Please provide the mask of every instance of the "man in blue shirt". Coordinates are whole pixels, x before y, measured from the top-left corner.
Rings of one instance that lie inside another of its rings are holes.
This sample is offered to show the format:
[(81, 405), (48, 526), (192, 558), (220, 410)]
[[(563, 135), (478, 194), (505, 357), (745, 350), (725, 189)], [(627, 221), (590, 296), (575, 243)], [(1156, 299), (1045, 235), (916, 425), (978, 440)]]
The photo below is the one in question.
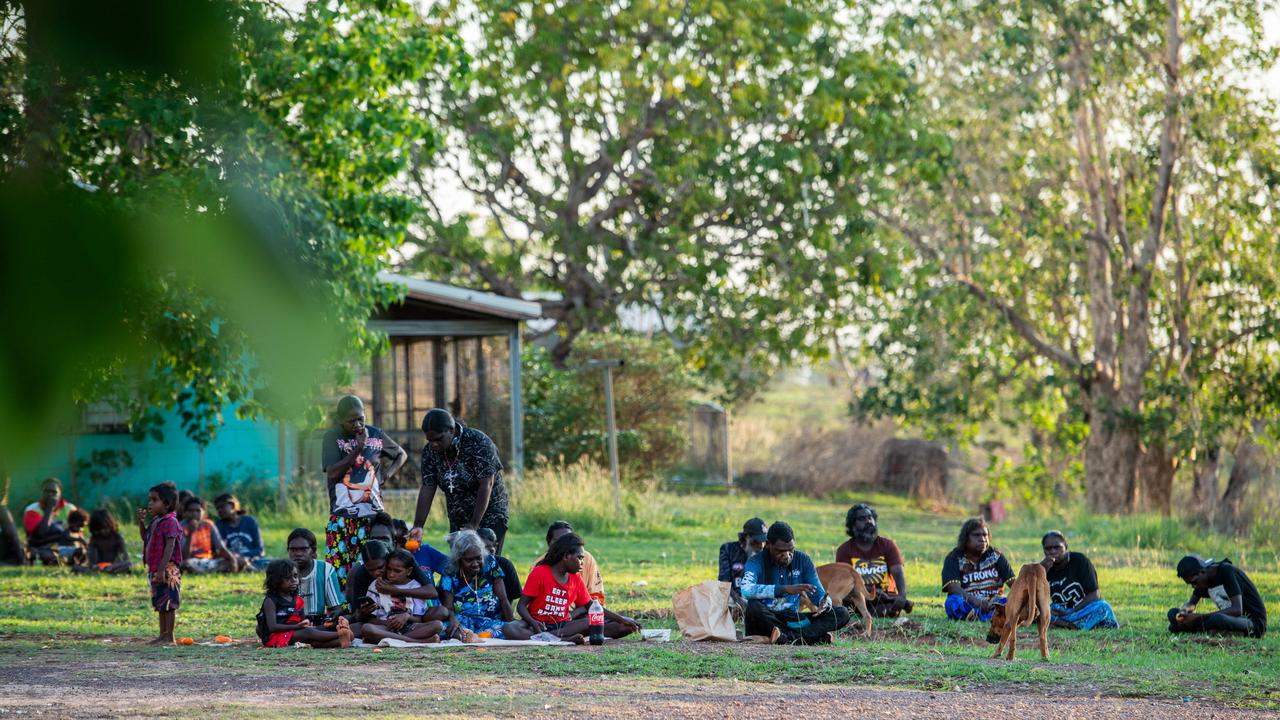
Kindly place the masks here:
[[(807, 554), (795, 550), (794, 534), (790, 526), (783, 522), (776, 522), (767, 529), (765, 550), (749, 559), (744, 570), (740, 587), (741, 593), (747, 604), (745, 619), (745, 634), (768, 636), (774, 644), (816, 644), (831, 643), (834, 633), (849, 622), (850, 616), (846, 607), (834, 606), (821, 584), (813, 562)], [(801, 595), (806, 595), (817, 610), (804, 613), (800, 612)]]

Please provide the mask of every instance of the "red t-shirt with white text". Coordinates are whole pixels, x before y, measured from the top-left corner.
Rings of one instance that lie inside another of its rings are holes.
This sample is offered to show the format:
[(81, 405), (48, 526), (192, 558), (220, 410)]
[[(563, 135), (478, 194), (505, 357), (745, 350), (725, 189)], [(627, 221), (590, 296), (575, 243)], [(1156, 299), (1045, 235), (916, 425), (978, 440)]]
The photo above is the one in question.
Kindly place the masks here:
[(528, 576), (522, 594), (529, 599), (528, 604), (531, 615), (544, 624), (562, 623), (568, 620), (572, 611), (578, 607), (589, 604), (591, 600), (581, 576), (576, 573), (569, 574), (567, 582), (562, 584), (557, 581), (549, 565), (536, 565)]

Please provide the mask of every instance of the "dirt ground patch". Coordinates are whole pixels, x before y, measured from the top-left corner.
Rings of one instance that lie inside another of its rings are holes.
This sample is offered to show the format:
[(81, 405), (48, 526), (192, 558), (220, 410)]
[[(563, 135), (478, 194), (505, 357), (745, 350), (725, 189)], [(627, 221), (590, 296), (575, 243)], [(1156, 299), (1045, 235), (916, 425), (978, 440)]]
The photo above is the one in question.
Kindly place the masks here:
[(848, 718), (853, 707), (861, 718), (969, 716), (1084, 718), (1095, 720), (1141, 716), (1180, 719), (1275, 717), (1270, 713), (1235, 709), (1198, 701), (1184, 702), (1071, 695), (1018, 694), (996, 690), (937, 692), (810, 684), (792, 685), (741, 681), (589, 676), (566, 678), (497, 677), (489, 675), (440, 677), (394, 662), (354, 665), (347, 672), (324, 668), (322, 676), (307, 673), (307, 657), (281, 652), (276, 672), (259, 668), (207, 667), (193, 673), (190, 662), (126, 654), (103, 656), (70, 666), (43, 663), (37, 655), (0, 670), (0, 715), (61, 718), (218, 716), (222, 718), (280, 716), (351, 718), (373, 712), (384, 716), (457, 717), (460, 711), (471, 717), (563, 718), (572, 715), (595, 718), (662, 719), (725, 717), (792, 718)]

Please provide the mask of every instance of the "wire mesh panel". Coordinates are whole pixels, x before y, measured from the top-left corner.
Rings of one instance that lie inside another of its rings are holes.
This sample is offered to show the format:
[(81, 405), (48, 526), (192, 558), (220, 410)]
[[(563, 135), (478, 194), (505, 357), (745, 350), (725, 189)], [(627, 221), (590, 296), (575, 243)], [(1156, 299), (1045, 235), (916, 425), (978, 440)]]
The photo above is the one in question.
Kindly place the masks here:
[(691, 408), (689, 419), (689, 448), (686, 462), (688, 467), (702, 475), (706, 484), (721, 485), (731, 485), (732, 470), (728, 439), (728, 414), (722, 407), (713, 403), (698, 403)]

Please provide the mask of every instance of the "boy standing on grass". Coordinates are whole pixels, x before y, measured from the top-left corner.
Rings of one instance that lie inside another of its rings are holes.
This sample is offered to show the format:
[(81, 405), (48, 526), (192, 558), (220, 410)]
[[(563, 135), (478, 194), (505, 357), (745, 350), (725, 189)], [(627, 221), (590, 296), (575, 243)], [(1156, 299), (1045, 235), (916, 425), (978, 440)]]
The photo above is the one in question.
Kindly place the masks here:
[[(138, 510), (138, 522), (145, 550), (145, 558), (151, 590), (153, 609), (158, 613), (159, 625), (159, 636), (148, 644), (156, 645), (173, 643), (177, 611), (180, 604), (180, 588), (181, 578), (179, 567), (182, 561), (180, 545), (183, 535), (176, 513), (178, 499), (176, 490), (169, 484), (161, 484), (149, 489), (148, 506)], [(146, 523), (148, 511), (152, 517), (150, 524)]]

